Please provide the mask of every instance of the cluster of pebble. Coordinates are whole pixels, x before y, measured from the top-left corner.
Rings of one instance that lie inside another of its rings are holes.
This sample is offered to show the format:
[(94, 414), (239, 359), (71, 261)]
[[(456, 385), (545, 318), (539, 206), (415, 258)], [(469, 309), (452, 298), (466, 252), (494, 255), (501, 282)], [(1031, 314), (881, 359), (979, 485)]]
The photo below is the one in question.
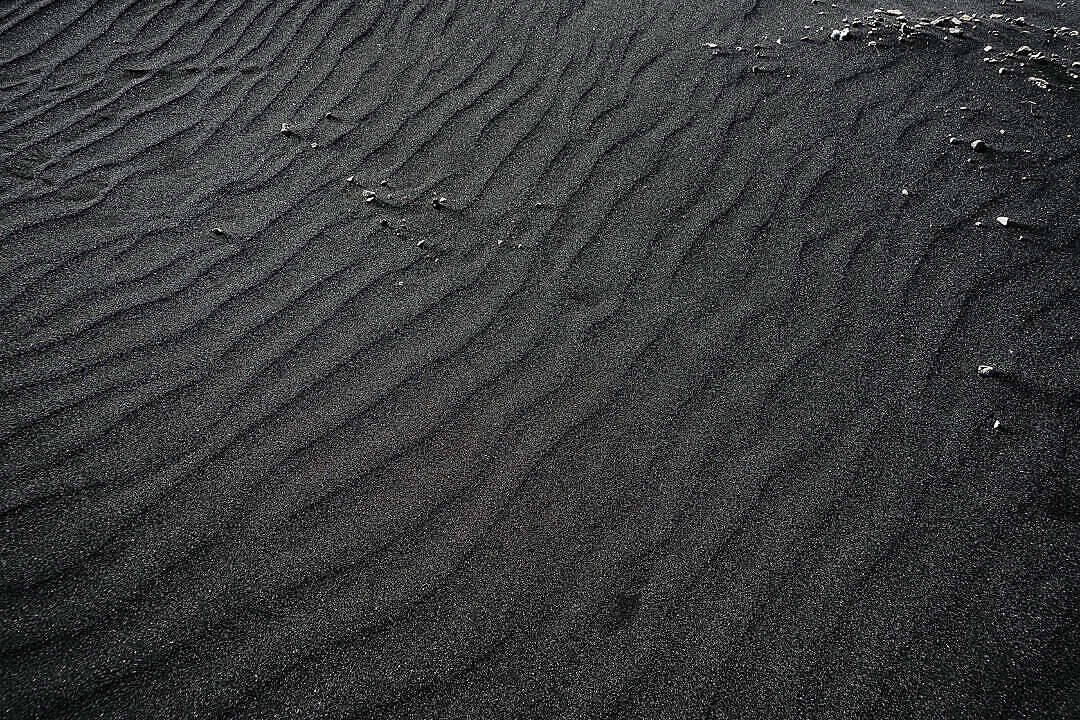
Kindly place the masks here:
[[(998, 68), (998, 75), (1024, 75), (1028, 82), (1040, 89), (1050, 91), (1055, 86), (1054, 79), (1059, 80), (1061, 86), (1068, 90), (1076, 89), (1071, 81), (1080, 80), (1080, 61), (1070, 62), (1058, 53), (1037, 51), (1028, 45), (1023, 45), (1012, 51), (1002, 52), (984, 57), (982, 62), (1002, 66)], [(992, 46), (988, 45), (984, 47), (984, 53), (991, 53), (996, 49)]]
[[(912, 42), (920, 38), (956, 41), (973, 37), (981, 31), (990, 38), (999, 37), (1006, 28), (1027, 35), (1037, 35), (1041, 30), (1047, 42), (1080, 38), (1080, 30), (1066, 26), (1039, 28), (1030, 24), (1024, 16), (1009, 17), (1001, 13), (991, 13), (985, 16), (963, 13), (933, 17), (908, 17), (902, 10), (878, 8), (865, 17), (845, 18), (838, 25), (830, 28), (825, 25), (818, 26), (817, 32), (826, 33), (830, 40), (842, 42), (864, 39), (868, 46), (876, 49), (887, 44)], [(1070, 61), (1057, 52), (1035, 50), (1029, 45), (1022, 45), (1016, 51), (1001, 56), (984, 58), (984, 62), (995, 64), (1019, 59), (1019, 69), (1032, 64), (1061, 71), (1063, 84), (1071, 86), (1071, 81), (1080, 79), (1080, 60)], [(743, 47), (724, 48), (714, 42), (705, 42), (701, 45), (716, 55), (746, 52), (750, 49)], [(813, 44), (818, 40), (811, 25), (803, 25), (800, 41)], [(1048, 90), (1053, 83), (1049, 79), (1034, 75), (1028, 78), (1031, 83)], [(779, 28), (774, 41), (776, 46), (785, 46), (785, 28)], [(1001, 67), (998, 74), (1012, 74), (1013, 68)], [(760, 52), (765, 47), (759, 43), (752, 48)], [(810, 0), (811, 5), (819, 5), (823, 0)], [(990, 53), (994, 48), (988, 44), (983, 51)], [(838, 9), (837, 3), (830, 3), (830, 9)], [(825, 9), (816, 14), (823, 16), (828, 13)], [(771, 35), (765, 35), (763, 39), (770, 40)]]
[[(984, 18), (976, 14), (963, 13), (932, 18), (922, 17), (911, 19), (899, 10), (875, 9), (874, 14), (861, 18), (844, 18), (841, 26), (831, 30), (830, 38), (834, 40), (852, 40), (864, 33), (869, 45), (875, 47), (892, 31), (896, 31), (896, 40), (900, 42), (912, 41), (921, 35), (949, 39), (966, 39), (985, 25), (988, 36), (998, 37), (1002, 33), (993, 25), (1004, 24), (1025, 34), (1034, 34), (1041, 30), (1047, 41), (1080, 39), (1080, 30), (1066, 26), (1039, 28), (1031, 25), (1024, 16), (1008, 17), (1001, 13), (991, 13)], [(1069, 80), (1080, 80), (1080, 60), (1070, 61), (1056, 52), (1039, 52), (1024, 44), (1017, 51), (998, 58), (983, 58), (986, 63), (997, 63), (1026, 54), (1025, 62), (1056, 66), (1064, 71)], [(989, 52), (994, 48), (987, 45), (984, 51)], [(998, 74), (1006, 74), (1007, 70), (1001, 68)], [(1031, 80), (1035, 85), (1041, 82)], [(1050, 84), (1043, 78), (1042, 83)]]

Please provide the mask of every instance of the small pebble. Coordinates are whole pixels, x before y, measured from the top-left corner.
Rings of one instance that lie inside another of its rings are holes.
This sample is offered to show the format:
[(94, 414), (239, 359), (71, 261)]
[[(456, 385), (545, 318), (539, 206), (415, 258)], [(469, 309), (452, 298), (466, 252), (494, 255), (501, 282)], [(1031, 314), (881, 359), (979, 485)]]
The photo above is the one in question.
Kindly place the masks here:
[(998, 373), (997, 369), (993, 366), (989, 365), (979, 365), (977, 371), (979, 376), (984, 377), (991, 377), (997, 375)]
[(977, 139), (971, 142), (970, 147), (975, 152), (985, 152), (988, 148), (985, 141)]
[(1007, 228), (1010, 219), (1006, 216), (1000, 216), (996, 218), (996, 222), (1002, 226)]

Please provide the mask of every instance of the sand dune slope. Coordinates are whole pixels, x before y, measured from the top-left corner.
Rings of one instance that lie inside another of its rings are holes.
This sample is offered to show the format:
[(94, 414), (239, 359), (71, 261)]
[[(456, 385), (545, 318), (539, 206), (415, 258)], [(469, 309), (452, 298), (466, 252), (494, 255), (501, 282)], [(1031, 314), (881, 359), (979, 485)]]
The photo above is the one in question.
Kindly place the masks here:
[(1071, 717), (1080, 701), (1080, 65), (1078, 0), (951, 6), (784, 0), (645, 2), (247, 0), (17, 0), (0, 4), (0, 689), (0, 717), (652, 718)]

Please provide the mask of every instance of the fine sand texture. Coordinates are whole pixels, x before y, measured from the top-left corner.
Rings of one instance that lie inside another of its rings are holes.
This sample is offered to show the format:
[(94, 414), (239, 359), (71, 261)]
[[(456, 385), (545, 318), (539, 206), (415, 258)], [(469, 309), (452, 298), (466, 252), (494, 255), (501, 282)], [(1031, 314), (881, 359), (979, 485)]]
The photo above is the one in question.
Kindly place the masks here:
[(0, 29), (0, 718), (1071, 718), (1080, 701), (1080, 0), (977, 0), (965, 7), (908, 1), (878, 8), (867, 0), (369, 0), (2, 0)]

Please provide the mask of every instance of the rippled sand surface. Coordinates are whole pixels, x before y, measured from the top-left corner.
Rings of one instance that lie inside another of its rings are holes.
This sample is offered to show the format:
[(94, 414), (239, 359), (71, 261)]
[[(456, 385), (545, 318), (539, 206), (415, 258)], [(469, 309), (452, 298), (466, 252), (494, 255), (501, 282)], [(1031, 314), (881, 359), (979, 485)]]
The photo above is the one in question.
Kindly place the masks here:
[(967, 8), (789, 0), (731, 2), (10, 0), (0, 4), (0, 709), (2, 718), (1067, 718), (1080, 707), (1080, 67), (1078, 1), (978, 2)]

